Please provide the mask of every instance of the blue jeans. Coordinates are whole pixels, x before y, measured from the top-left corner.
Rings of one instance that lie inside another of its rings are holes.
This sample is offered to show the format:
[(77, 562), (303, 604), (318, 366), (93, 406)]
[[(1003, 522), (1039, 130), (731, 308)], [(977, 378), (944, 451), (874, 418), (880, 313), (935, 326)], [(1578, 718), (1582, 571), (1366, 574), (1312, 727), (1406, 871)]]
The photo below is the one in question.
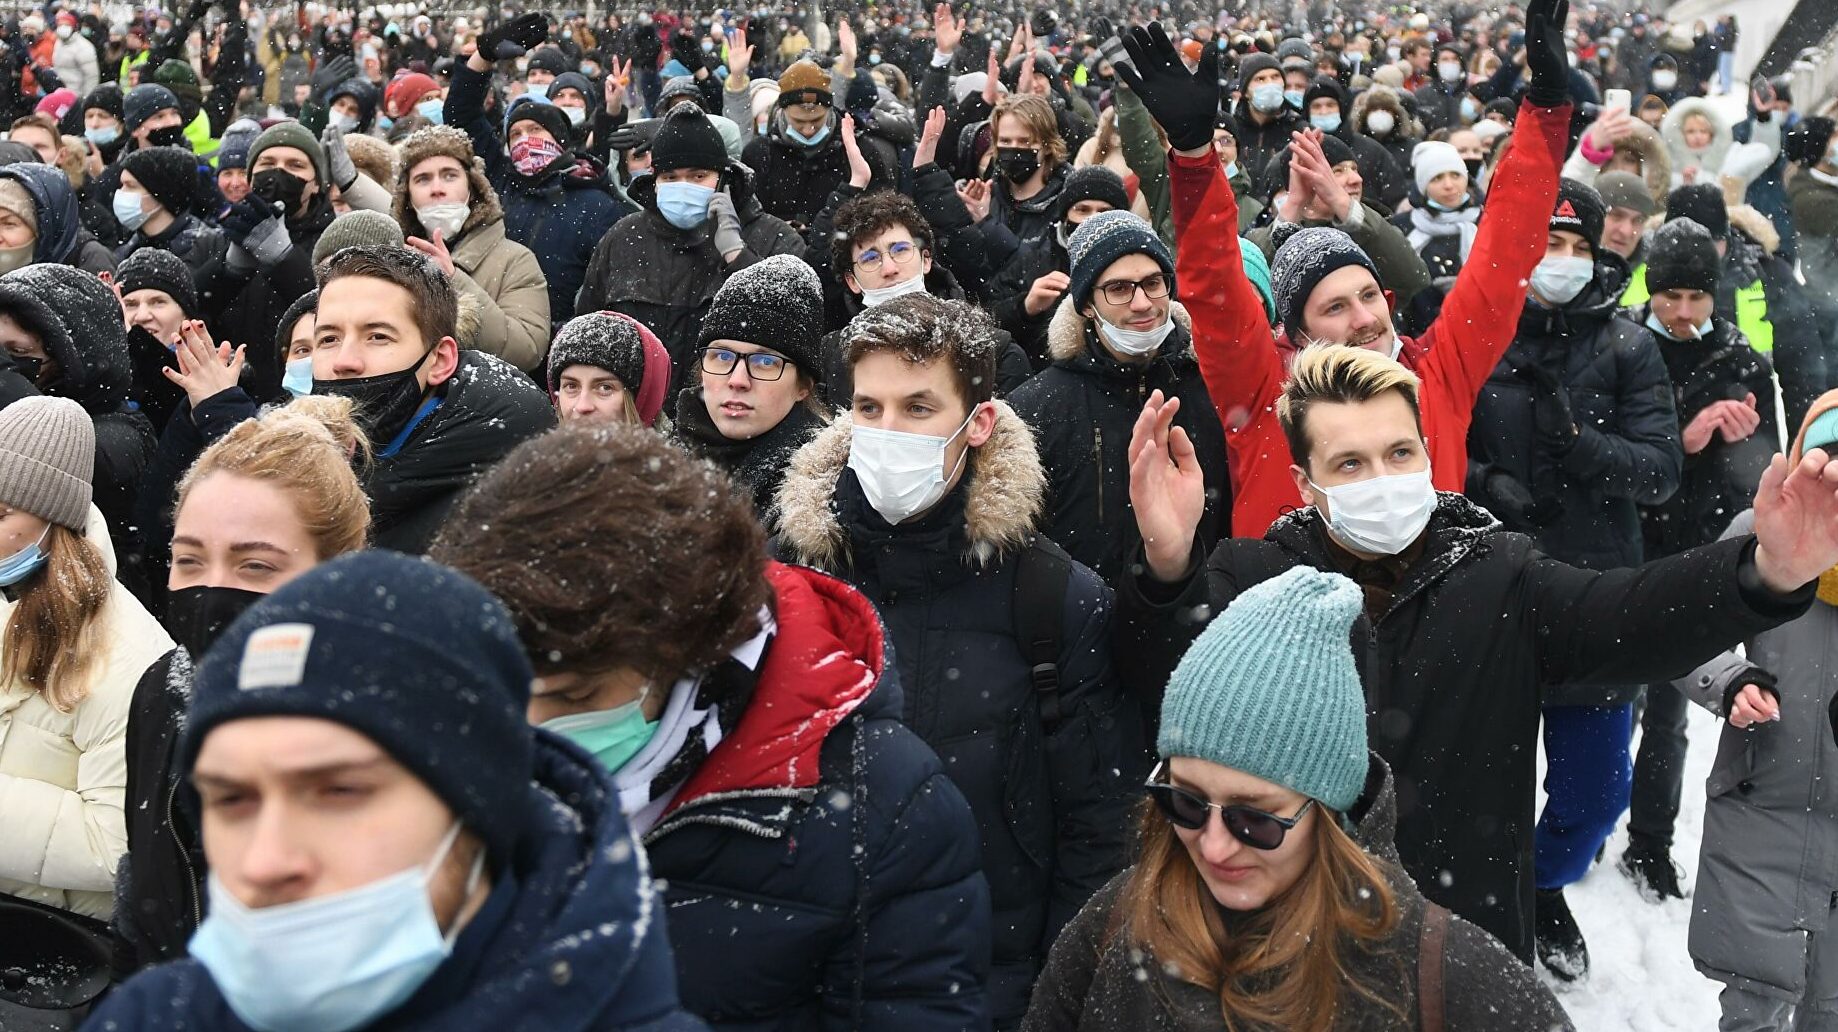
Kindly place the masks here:
[(1734, 64), (1734, 55), (1732, 51), (1725, 50), (1718, 54), (1718, 75), (1721, 93), (1729, 93), (1732, 84)]
[(1548, 764), (1544, 783), (1548, 799), (1535, 831), (1535, 876), (1538, 889), (1559, 889), (1581, 879), (1627, 807), (1633, 778), (1629, 747), (1632, 728), (1632, 705), (1614, 706), (1554, 706), (1543, 709), (1543, 740)]

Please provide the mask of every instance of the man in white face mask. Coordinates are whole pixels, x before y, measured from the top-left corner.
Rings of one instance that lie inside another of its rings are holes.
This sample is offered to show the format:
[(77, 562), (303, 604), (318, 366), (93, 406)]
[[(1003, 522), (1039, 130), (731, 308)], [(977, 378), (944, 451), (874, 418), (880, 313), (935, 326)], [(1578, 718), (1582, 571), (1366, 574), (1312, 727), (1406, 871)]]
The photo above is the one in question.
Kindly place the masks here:
[[(915, 294), (869, 309), (845, 333), (854, 386), (851, 413), (799, 450), (779, 496), (781, 538), (797, 562), (833, 572), (877, 602), (888, 629), (909, 713), (923, 714), (911, 726), (936, 749), (978, 822), (995, 920), (995, 972), (989, 986), (992, 1016), (1005, 1027), (1021, 1018), (1031, 982), (1064, 919), (1121, 866), (1129, 824), (1126, 786), (1145, 773), (1136, 705), (1118, 691), (1107, 656), (1108, 594), (1098, 576), (1040, 536), (1047, 480), (1030, 429), (1007, 403), (993, 399), (993, 339), (988, 319), (968, 304)], [(1079, 834), (1047, 834), (1043, 853), (1030, 860), (1019, 844), (1031, 831), (1076, 826)], [(1052, 750), (1023, 746), (1008, 757), (990, 743), (1048, 740)], [(1059, 589), (1034, 596), (1037, 573), (1055, 570)], [(1037, 800), (1019, 825), (1010, 817), (1008, 799)], [(1054, 667), (1050, 686), (1032, 672), (1042, 663)], [(1050, 639), (1045, 655), (1033, 643)]]
[(1308, 506), (1277, 522), (1263, 539), (1229, 538), (1203, 564), (1193, 544), (1206, 486), (1193, 450), (1160, 397), (1150, 396), (1132, 443), (1131, 499), (1145, 546), (1138, 569), (1118, 586), (1118, 668), (1131, 686), (1153, 697), (1210, 615), (1223, 612), (1240, 591), (1300, 564), (1343, 574), (1359, 582), (1366, 596), (1362, 679), (1373, 717), (1371, 745), (1391, 766), (1403, 790), (1396, 843), (1404, 865), (1426, 895), (1490, 932), (1528, 963), (1533, 958), (1535, 743), (1548, 684), (1653, 682), (1714, 655), (1755, 626), (1777, 626), (1809, 607), (1824, 563), (1838, 561), (1838, 464), (1821, 451), (1792, 466), (1778, 456), (1756, 494), (1757, 532), (1629, 569), (1597, 573), (1551, 558), (1457, 493), (1434, 491), (1419, 410), (1419, 380), (1399, 363), (1364, 349), (1331, 347), (1304, 350), (1275, 405), (1289, 451), (1291, 483)]

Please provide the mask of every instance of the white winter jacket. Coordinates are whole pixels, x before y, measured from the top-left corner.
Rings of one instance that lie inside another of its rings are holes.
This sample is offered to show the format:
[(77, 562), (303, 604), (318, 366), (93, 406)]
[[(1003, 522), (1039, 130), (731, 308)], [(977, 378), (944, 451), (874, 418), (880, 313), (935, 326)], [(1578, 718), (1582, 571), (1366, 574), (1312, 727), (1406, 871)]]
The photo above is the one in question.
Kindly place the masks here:
[[(123, 806), (126, 776), (125, 739), (134, 688), (147, 667), (174, 647), (166, 631), (118, 581), (111, 580), (111, 595), (99, 617), (100, 653), (90, 672), (86, 695), (71, 713), (60, 712), (40, 694), (14, 683), (0, 684), (0, 891), (107, 921), (113, 911), (114, 872), (126, 845)], [(92, 506), (86, 534), (102, 551), (112, 575), (116, 560), (100, 513)], [(14, 604), (0, 598), (0, 628), (10, 618)]]
[(97, 51), (92, 42), (80, 32), (73, 32), (68, 39), (61, 39), (56, 42), (53, 53), (53, 68), (66, 87), (74, 91), (80, 104), (100, 83)]

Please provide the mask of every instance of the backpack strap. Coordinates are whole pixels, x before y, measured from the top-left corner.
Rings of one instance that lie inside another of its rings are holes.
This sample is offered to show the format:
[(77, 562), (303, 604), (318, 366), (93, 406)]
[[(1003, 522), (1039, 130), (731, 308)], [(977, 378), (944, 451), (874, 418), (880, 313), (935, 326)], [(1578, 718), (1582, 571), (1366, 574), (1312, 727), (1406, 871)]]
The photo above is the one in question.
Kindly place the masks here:
[(1426, 899), (1420, 931), (1418, 966), (1418, 997), (1421, 1032), (1444, 1032), (1444, 949), (1451, 915), (1447, 909)]
[(1050, 735), (1061, 719), (1059, 659), (1063, 645), (1063, 622), (1072, 560), (1062, 549), (1043, 538), (1037, 537), (1017, 556), (1012, 602), (1016, 639), (1029, 666), (1029, 677), (1035, 691), (1042, 726)]

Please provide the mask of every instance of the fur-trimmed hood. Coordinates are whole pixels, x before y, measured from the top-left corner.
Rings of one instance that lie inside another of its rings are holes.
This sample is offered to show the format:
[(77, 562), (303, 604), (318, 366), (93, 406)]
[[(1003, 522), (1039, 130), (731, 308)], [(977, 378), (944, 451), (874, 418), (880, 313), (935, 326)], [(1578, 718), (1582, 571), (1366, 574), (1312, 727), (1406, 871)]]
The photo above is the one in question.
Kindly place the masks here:
[(1424, 131), (1421, 121), (1405, 108), (1398, 90), (1378, 83), (1358, 95), (1353, 101), (1351, 109), (1351, 120), (1354, 131), (1364, 135), (1371, 136), (1367, 129), (1367, 115), (1374, 110), (1387, 110), (1394, 116), (1397, 123), (1390, 136), (1382, 138), (1372, 137), (1382, 143), (1398, 138), (1417, 140), (1423, 139)]
[[(1030, 426), (1004, 401), (995, 401), (996, 420), (991, 436), (981, 447), (974, 449), (968, 463), (969, 482), (965, 502), (966, 561), (984, 565), (1025, 546), (1036, 532), (1045, 504), (1046, 476)], [(795, 562), (836, 573), (850, 564), (848, 535), (839, 518), (834, 496), (839, 477), (847, 466), (853, 423), (840, 418), (795, 452), (777, 498), (780, 539)]]
[[(1733, 142), (1733, 130), (1729, 121), (1707, 98), (1687, 97), (1671, 107), (1662, 121), (1659, 132), (1669, 152), (1674, 172), (1681, 173), (1685, 168), (1695, 166), (1708, 170), (1713, 175), (1703, 181), (1714, 181), (1714, 175), (1721, 169), (1728, 151)], [(1701, 153), (1690, 151), (1684, 144), (1682, 122), (1693, 114), (1701, 115), (1709, 121), (1713, 130), (1712, 143)]]
[(1779, 231), (1769, 218), (1747, 203), (1727, 207), (1731, 228), (1740, 230), (1757, 243), (1769, 255), (1777, 254), (1781, 241)]
[[(1080, 313), (1069, 297), (1060, 302), (1049, 325), (1047, 339), (1048, 357), (1055, 362), (1070, 360), (1086, 352), (1086, 329), (1090, 320)], [(1177, 326), (1191, 338), (1192, 332), (1191, 318), (1184, 305), (1176, 301), (1171, 303), (1170, 314)]]
[(474, 153), (470, 139), (465, 133), (447, 126), (430, 126), (413, 132), (400, 146), (401, 158), (397, 166), (392, 213), (408, 236), (428, 237), (429, 233), (421, 224), (409, 200), (408, 180), (415, 166), (430, 157), (439, 156), (451, 157), (467, 170), (471, 212), (462, 227), (461, 237), (480, 225), (503, 221), (503, 212), (501, 203), (486, 174), (483, 161)]
[(1629, 135), (1612, 145), (1616, 154), (1630, 154), (1639, 160), (1643, 178), (1650, 194), (1662, 208), (1671, 188), (1672, 161), (1670, 152), (1661, 139), (1660, 132), (1639, 119), (1632, 119)]

